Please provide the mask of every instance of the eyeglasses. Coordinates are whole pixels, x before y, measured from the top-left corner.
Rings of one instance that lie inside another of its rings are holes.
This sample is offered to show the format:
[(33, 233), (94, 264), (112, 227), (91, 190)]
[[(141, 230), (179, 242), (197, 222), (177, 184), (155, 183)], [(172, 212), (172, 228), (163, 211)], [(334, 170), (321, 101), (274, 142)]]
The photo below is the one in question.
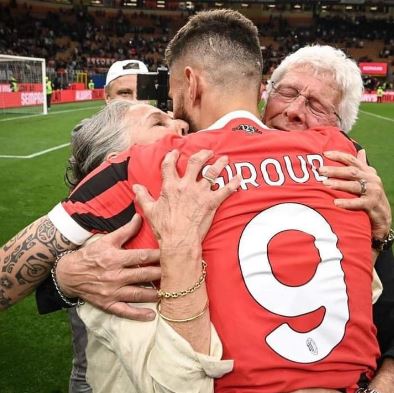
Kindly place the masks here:
[(273, 95), (285, 102), (290, 103), (296, 100), (301, 95), (305, 100), (305, 107), (311, 114), (315, 116), (323, 119), (328, 118), (332, 115), (335, 115), (341, 125), (341, 119), (340, 117), (333, 107), (329, 108), (329, 107), (323, 104), (316, 98), (304, 95), (297, 89), (295, 87), (287, 86), (275, 86), (274, 82), (271, 82), (273, 90), (272, 96)]

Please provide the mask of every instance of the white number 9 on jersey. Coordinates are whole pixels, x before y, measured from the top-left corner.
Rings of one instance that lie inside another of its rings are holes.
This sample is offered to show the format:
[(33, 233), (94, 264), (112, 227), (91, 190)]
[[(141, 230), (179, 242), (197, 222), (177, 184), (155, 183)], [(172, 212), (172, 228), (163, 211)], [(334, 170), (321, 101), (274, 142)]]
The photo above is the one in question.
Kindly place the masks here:
[[(311, 208), (301, 204), (291, 203), (284, 203), (272, 207), (260, 213), (251, 220), (245, 228), (242, 234), (239, 245), (239, 257), (242, 274), (248, 290), (254, 299), (263, 307), (272, 313), (289, 317), (297, 316), (313, 312), (323, 306), (325, 310), (325, 315), (320, 325), (305, 333), (301, 333), (294, 330), (286, 323), (281, 324), (266, 337), (266, 341), (270, 348), (286, 359), (300, 363), (310, 363), (318, 361), (326, 357), (340, 342), (344, 336), (346, 324), (349, 318), (348, 299), (343, 271), (341, 267), (342, 255), (337, 246), (337, 237), (324, 217)], [(314, 243), (320, 255), (320, 261), (314, 275), (306, 284), (299, 286), (287, 286), (277, 280), (272, 271), (268, 255), (268, 245), (272, 238), (283, 231), (294, 230), (301, 231), (314, 237)]]

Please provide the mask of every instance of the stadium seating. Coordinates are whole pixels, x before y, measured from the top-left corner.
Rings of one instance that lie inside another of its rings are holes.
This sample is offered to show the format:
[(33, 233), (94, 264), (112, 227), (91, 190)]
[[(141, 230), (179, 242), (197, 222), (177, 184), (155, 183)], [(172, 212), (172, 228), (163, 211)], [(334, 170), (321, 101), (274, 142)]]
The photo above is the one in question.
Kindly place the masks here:
[[(52, 2), (42, 2), (14, 0), (10, 5), (0, 5), (0, 53), (26, 56), (45, 57), (53, 73), (59, 70), (67, 70), (67, 75), (71, 77), (78, 71), (92, 75), (96, 73), (105, 73), (113, 61), (125, 58), (137, 58), (145, 62), (154, 71), (163, 61), (164, 51), (169, 39), (186, 20), (189, 13), (179, 9), (174, 1), (164, 10), (156, 9), (132, 10), (124, 8), (106, 8), (82, 7)], [(326, 13), (316, 14), (311, 11), (288, 10), (284, 5), (281, 10), (257, 12), (255, 8), (242, 10), (245, 14), (253, 19), (259, 28), (265, 64), (264, 71), (266, 78), (275, 66), (289, 53), (308, 43), (319, 42), (334, 44), (348, 52), (355, 60), (382, 61), (393, 63), (394, 47), (394, 38), (393, 24), (388, 16), (384, 19), (359, 12), (351, 17), (334, 13)], [(151, 3), (152, 8), (156, 8), (156, 2)], [(201, 3), (200, 8), (208, 6)], [(50, 75), (53, 79), (57, 75)]]

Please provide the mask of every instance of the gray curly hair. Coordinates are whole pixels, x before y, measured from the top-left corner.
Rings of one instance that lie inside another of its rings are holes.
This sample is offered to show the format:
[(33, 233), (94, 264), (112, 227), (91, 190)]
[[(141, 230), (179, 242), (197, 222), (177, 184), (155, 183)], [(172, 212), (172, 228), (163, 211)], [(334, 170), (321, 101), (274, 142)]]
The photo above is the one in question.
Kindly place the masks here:
[(119, 152), (123, 151), (129, 147), (130, 140), (127, 133), (123, 132), (127, 125), (125, 119), (125, 115), (136, 102), (124, 100), (116, 100), (109, 103), (95, 115), (90, 118), (82, 120), (72, 131), (71, 140), (71, 146), (72, 154), (68, 161), (68, 166), (66, 171), (65, 180), (68, 187), (73, 188), (90, 172), (102, 163), (111, 152)]

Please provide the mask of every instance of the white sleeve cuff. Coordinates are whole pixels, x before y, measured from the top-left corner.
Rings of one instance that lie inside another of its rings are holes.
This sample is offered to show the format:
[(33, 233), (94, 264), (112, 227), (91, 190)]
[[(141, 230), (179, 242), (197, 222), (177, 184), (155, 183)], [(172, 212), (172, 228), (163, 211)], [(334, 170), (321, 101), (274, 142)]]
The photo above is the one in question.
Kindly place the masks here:
[(86, 240), (90, 238), (93, 234), (82, 227), (71, 217), (63, 207), (61, 203), (59, 203), (48, 213), (48, 217), (59, 232), (71, 242), (76, 245), (82, 245)]

